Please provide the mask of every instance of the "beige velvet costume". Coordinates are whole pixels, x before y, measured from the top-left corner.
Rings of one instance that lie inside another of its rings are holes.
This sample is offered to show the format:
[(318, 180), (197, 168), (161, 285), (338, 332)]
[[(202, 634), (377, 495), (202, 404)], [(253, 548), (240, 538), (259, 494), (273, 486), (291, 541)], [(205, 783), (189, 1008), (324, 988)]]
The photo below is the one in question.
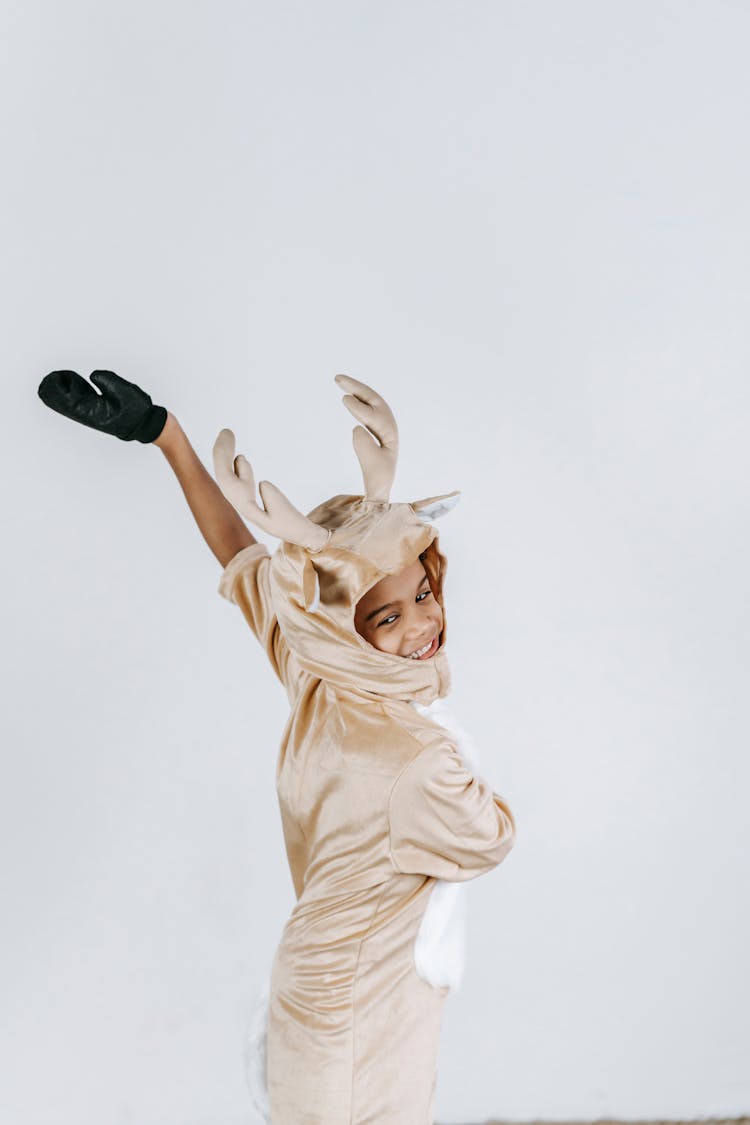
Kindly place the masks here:
[(446, 497), (411, 505), (339, 495), (311, 512), (308, 519), (331, 532), (318, 550), (282, 541), (272, 556), (261, 543), (243, 549), (225, 568), (219, 591), (239, 606), (287, 693), (291, 711), (281, 742), (276, 778), (286, 849), (297, 900), (277, 949), (271, 977), (267, 1048), (267, 1076), (272, 1125), (429, 1125), (433, 1120), (437, 1046), (447, 988), (418, 975), (414, 946), (433, 890), (441, 884), (467, 881), (498, 865), (513, 845), (514, 821), (506, 804), (482, 778), (469, 771), (451, 734), (422, 712), (450, 690), (445, 623), (438, 652), (430, 659), (414, 660), (378, 651), (354, 630), (355, 604), (372, 585), (422, 556), (433, 594), (443, 608), (444, 563), (435, 528), (425, 520), (447, 509)]

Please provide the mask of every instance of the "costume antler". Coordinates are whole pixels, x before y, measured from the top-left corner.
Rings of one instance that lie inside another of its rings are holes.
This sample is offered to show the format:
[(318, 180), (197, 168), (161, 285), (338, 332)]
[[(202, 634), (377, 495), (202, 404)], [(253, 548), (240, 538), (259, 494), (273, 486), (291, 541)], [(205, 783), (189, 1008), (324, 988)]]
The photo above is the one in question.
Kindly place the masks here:
[(235, 435), (230, 429), (222, 429), (217, 437), (213, 450), (215, 476), (224, 495), (240, 514), (259, 527), (278, 538), (316, 552), (326, 545), (331, 535), (330, 531), (316, 524), (294, 507), (285, 495), (269, 481), (259, 481), (258, 489), (263, 503), (261, 508), (256, 499), (256, 488), (252, 467), (242, 454), (235, 456)]
[(362, 469), (366, 499), (388, 502), (396, 470), (399, 442), (397, 425), (393, 413), (384, 399), (368, 386), (349, 376), (338, 374), (335, 379), (339, 386), (347, 392), (342, 401), (353, 416), (363, 424), (353, 429), (353, 445)]

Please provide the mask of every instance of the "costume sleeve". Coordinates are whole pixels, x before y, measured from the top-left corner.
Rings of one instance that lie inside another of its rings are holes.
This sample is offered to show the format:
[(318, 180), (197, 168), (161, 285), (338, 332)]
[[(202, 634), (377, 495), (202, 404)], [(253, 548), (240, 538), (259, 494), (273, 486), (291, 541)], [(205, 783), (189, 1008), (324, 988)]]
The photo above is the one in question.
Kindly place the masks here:
[(290, 673), (290, 651), (282, 635), (271, 600), (269, 578), (270, 554), (264, 544), (254, 543), (242, 549), (230, 560), (222, 574), (218, 589), (220, 595), (239, 606), (250, 627), (260, 642), (278, 678), (286, 687)]
[(391, 860), (398, 873), (423, 874), (455, 882), (472, 879), (498, 865), (514, 845), (515, 821), (508, 806), (481, 777), (475, 776), (466, 768), (457, 749), (443, 739), (421, 751), (399, 776), (392, 789), (389, 807), (389, 825)]

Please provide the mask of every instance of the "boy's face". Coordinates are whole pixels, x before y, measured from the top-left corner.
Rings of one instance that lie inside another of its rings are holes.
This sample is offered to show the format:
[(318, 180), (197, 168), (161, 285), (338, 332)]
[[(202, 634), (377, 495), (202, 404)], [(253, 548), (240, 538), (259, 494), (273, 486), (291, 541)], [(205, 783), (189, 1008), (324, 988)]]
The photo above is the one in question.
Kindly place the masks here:
[(397, 573), (384, 578), (368, 591), (357, 604), (354, 621), (357, 632), (378, 650), (407, 658), (430, 659), (439, 648), (439, 636), (443, 626), (442, 610), (432, 593), (422, 561), (418, 558), (414, 563)]

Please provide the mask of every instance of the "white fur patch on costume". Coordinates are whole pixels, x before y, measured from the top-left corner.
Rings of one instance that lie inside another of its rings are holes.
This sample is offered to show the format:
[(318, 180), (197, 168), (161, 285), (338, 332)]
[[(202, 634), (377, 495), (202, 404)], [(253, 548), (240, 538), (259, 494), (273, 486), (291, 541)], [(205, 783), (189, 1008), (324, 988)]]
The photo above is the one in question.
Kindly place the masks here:
[(454, 736), (461, 757), (466, 767), (474, 773), (479, 773), (481, 768), (479, 751), (471, 735), (463, 728), (459, 724), (445, 699), (438, 698), (428, 705), (422, 705), (412, 700), (412, 705), (422, 714), (441, 726)]
[(435, 987), (446, 987), (455, 992), (461, 985), (465, 962), (465, 906), (464, 887), (460, 884), (437, 879), (431, 891), (427, 907), (423, 916), (414, 946), (414, 964), (419, 977)]
[[(465, 922), (466, 910), (465, 895), (466, 889), (463, 884), (437, 879), (433, 888), (415, 941), (414, 952), (415, 967), (419, 977), (435, 987), (447, 987), (454, 992), (459, 988), (462, 980), (465, 962)], [(470, 735), (460, 727), (444, 699), (435, 699), (428, 707), (412, 701), (414, 709), (446, 729), (454, 738), (464, 765), (473, 773), (479, 773), (479, 755), (476, 745)]]
[(263, 987), (257, 997), (252, 1011), (244, 1044), (244, 1055), (246, 1079), (253, 1104), (264, 1121), (271, 1124), (271, 1116), (266, 1074), (267, 1060), (267, 1037), (270, 984), (270, 980)]

